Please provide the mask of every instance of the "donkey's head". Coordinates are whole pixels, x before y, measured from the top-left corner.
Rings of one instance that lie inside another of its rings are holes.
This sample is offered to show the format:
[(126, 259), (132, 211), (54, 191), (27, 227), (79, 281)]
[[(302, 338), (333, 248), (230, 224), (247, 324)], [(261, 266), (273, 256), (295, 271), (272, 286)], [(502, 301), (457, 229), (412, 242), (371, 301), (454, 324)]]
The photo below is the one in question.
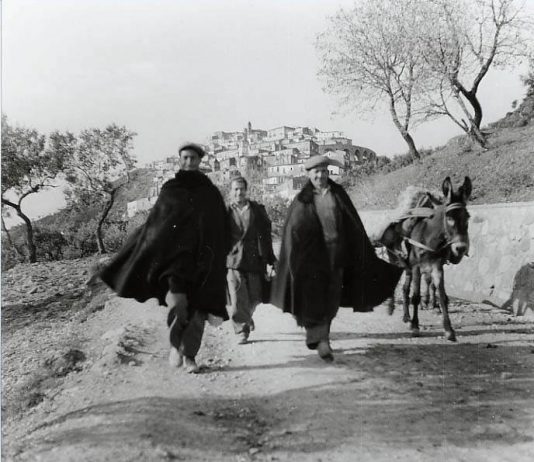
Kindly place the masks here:
[(462, 185), (455, 191), (449, 176), (444, 180), (442, 185), (442, 189), (445, 200), (444, 201), (445, 210), (444, 221), (444, 227), (447, 240), (450, 245), (450, 252), (449, 259), (451, 263), (455, 264), (459, 263), (463, 256), (468, 254), (469, 248), (468, 223), (469, 215), (466, 208), (466, 204), (471, 194), (472, 188), (472, 184), (470, 178), (466, 176)]

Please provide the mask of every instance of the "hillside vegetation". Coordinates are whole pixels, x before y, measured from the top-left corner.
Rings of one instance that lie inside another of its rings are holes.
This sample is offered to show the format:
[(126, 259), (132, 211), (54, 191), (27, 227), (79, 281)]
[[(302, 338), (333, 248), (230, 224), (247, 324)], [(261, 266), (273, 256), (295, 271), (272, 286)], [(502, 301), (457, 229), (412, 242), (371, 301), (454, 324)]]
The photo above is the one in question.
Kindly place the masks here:
[(464, 176), (469, 176), (473, 182), (472, 204), (530, 201), (534, 201), (534, 125), (531, 121), (529, 125), (521, 127), (495, 127), (488, 129), (490, 133), (488, 147), (485, 151), (475, 146), (464, 136), (453, 138), (445, 146), (435, 149), (432, 154), (410, 165), (386, 174), (378, 174), (361, 178), (355, 186), (350, 189), (350, 194), (357, 207), (362, 210), (393, 208), (397, 205), (397, 199), (400, 192), (410, 185), (419, 186), (429, 190), (439, 190), (445, 177), (450, 176), (455, 183), (462, 183)]
[[(153, 184), (154, 170), (145, 168), (139, 168), (130, 173), (131, 181), (118, 191), (111, 213), (110, 219), (115, 220), (126, 213), (126, 203), (149, 195), (149, 191)], [(55, 213), (40, 219), (36, 221), (37, 226), (48, 227), (63, 223), (70, 218), (68, 207)], [(85, 210), (84, 219), (94, 219), (97, 211), (93, 210)]]
[[(530, 88), (526, 97), (516, 109), (484, 129), (488, 134), (488, 148), (484, 150), (472, 143), (466, 135), (452, 138), (446, 145), (432, 150), (414, 164), (409, 156), (401, 156), (383, 164), (363, 165), (359, 171), (341, 180), (359, 210), (371, 210), (396, 208), (398, 195), (411, 185), (434, 191), (439, 190), (445, 177), (450, 176), (456, 184), (461, 183), (467, 174), (473, 181), (471, 204), (534, 201), (534, 89)], [(35, 222), (37, 257), (38, 261), (44, 261), (81, 258), (93, 255), (98, 251), (94, 234), (95, 226), (100, 210), (94, 207), (80, 209), (66, 208)], [(140, 168), (131, 173), (131, 182), (120, 189), (104, 227), (104, 241), (109, 252), (114, 252), (121, 246), (131, 230), (144, 222), (147, 213), (141, 213), (130, 219), (126, 216), (127, 202), (149, 196), (155, 173), (154, 169)], [(24, 233), (21, 225), (9, 230), (12, 245), (7, 238), (6, 233), (2, 233), (2, 269), (6, 270), (25, 260), (24, 253)], [(263, 201), (273, 222), (273, 232), (279, 236), (286, 214), (288, 203), (280, 198)], [(252, 186), (250, 195), (259, 200), (260, 192)], [(226, 185), (219, 185), (224, 192)]]

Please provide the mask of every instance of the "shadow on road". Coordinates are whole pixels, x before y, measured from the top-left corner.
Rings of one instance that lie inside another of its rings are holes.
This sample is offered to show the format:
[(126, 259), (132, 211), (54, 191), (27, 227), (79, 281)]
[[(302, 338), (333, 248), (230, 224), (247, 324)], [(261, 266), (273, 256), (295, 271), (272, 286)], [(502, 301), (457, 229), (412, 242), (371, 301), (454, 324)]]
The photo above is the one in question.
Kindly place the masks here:
[[(308, 452), (333, 449), (347, 442), (365, 447), (383, 447), (408, 448), (422, 444), (468, 447), (489, 442), (508, 444), (533, 441), (532, 424), (533, 407), (531, 390), (534, 379), (534, 355), (531, 348), (507, 346), (489, 349), (475, 344), (445, 344), (423, 345), (394, 344), (338, 350), (335, 363), (326, 367), (345, 368), (355, 372), (336, 382), (317, 386), (306, 386), (268, 396), (251, 397), (238, 400), (214, 396), (195, 399), (175, 399), (164, 397), (150, 397), (105, 403), (83, 408), (47, 422), (34, 430), (23, 444), (41, 453), (48, 450), (69, 451), (113, 450), (134, 447), (145, 455), (163, 446), (170, 453), (193, 461), (200, 450), (206, 460), (217, 460), (260, 447), (262, 451), (273, 450)], [(286, 363), (227, 369), (248, 371), (265, 368), (325, 368), (313, 352)]]
[[(334, 332), (330, 334), (333, 341), (340, 340), (368, 339), (375, 339), (396, 340), (412, 338), (412, 333), (406, 326), (406, 332), (393, 332), (387, 333), (381, 332), (377, 333), (359, 332)], [(487, 334), (494, 334), (499, 333), (499, 330), (494, 329), (483, 329), (469, 330), (459, 325), (456, 329), (459, 343), (461, 343), (462, 337), (479, 336)], [(510, 334), (534, 334), (532, 328), (522, 327), (513, 327), (509, 324), (503, 324), (501, 325), (507, 327), (501, 331)], [(419, 338), (444, 338), (444, 333), (440, 330), (435, 331), (422, 331)], [(451, 342), (448, 344), (455, 344)]]

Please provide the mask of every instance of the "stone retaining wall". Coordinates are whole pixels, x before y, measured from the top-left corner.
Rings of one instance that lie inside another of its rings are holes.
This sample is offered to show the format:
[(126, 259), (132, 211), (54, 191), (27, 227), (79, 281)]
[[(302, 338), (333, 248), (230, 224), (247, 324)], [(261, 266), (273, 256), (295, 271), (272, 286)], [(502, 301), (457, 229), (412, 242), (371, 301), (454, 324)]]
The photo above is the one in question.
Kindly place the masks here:
[[(519, 315), (525, 314), (534, 315), (534, 202), (467, 206), (471, 217), (469, 226), (470, 242), (470, 255), (462, 260), (459, 265), (446, 265), (445, 270), (446, 289), (450, 295), (477, 302), (486, 301), (507, 309)], [(392, 213), (387, 211), (364, 211), (360, 214), (369, 235), (374, 235)]]

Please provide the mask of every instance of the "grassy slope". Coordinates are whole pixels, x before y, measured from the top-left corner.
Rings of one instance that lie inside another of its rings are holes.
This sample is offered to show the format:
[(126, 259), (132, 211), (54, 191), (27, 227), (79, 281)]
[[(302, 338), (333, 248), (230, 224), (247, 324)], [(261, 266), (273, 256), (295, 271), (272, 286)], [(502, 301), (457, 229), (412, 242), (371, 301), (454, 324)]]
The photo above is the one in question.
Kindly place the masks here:
[(431, 155), (412, 165), (387, 174), (379, 174), (367, 178), (350, 190), (350, 195), (358, 208), (370, 210), (375, 209), (392, 208), (396, 206), (398, 194), (410, 185), (420, 186), (430, 190), (439, 190), (444, 177), (450, 176), (455, 183), (460, 183), (467, 174), (473, 180), (473, 192), (471, 200), (473, 204), (525, 201), (534, 201), (534, 124), (524, 127), (495, 129), (489, 140), (489, 149), (485, 151), (470, 146), (464, 137), (454, 138), (446, 145), (438, 149)]

